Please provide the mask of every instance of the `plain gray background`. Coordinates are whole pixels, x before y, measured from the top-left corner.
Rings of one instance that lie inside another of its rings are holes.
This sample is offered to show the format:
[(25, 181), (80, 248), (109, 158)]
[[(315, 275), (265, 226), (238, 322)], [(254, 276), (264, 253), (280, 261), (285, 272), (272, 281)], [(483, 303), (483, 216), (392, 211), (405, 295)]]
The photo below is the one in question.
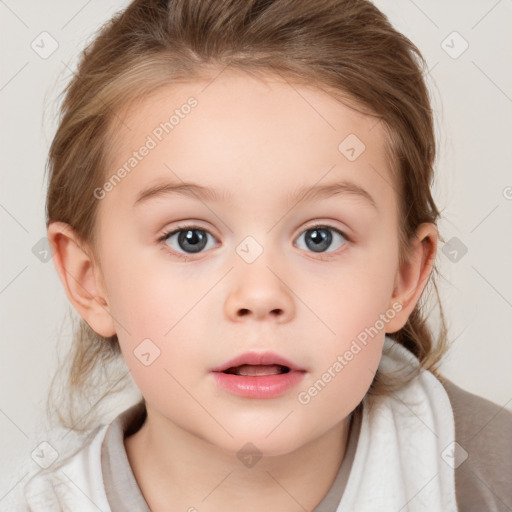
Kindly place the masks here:
[[(439, 244), (437, 263), (446, 280), (439, 281), (452, 346), (440, 370), (461, 387), (512, 410), (512, 264), (511, 210), (512, 202), (511, 147), (512, 113), (512, 2), (508, 0), (449, 1), (397, 0), (390, 2), (378, 1), (376, 5), (388, 15), (392, 23), (418, 46), (427, 60), (437, 124), (439, 159), (434, 195), (443, 216), (439, 226), (447, 245)], [(45, 159), (55, 127), (57, 96), (70, 77), (78, 53), (100, 25), (128, 2), (124, 1), (76, 0), (43, 2), (0, 0), (0, 29), (2, 64), (0, 69), (1, 141), (0, 227), (1, 231), (0, 304), (1, 317), (0, 458), (0, 501), (26, 474), (13, 475), (5, 461), (28, 458), (40, 440), (43, 409), (48, 384), (56, 365), (57, 333), (70, 307), (51, 260), (43, 262), (33, 253), (46, 235), (44, 220), (45, 185), (43, 178)], [(133, 401), (133, 395), (116, 404), (112, 417)], [(45, 51), (50, 51), (52, 39), (59, 45), (51, 55), (40, 55), (33, 46), (43, 53), (43, 37)]]

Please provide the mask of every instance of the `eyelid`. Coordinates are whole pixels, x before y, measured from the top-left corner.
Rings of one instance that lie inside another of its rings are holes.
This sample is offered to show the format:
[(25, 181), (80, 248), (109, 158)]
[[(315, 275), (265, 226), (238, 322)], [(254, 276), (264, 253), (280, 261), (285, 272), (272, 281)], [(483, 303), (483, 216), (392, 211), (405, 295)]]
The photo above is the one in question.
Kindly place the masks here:
[(347, 231), (343, 228), (338, 227), (332, 224), (336, 221), (320, 221), (312, 221), (311, 223), (307, 223), (305, 227), (301, 227), (299, 232), (297, 234), (294, 239), (295, 239), (302, 233), (311, 229), (318, 228), (325, 228), (334, 230), (341, 234), (348, 241), (353, 242), (352, 235), (347, 234)]
[(196, 229), (204, 231), (208, 233), (217, 238), (212, 231), (208, 228), (201, 226), (200, 221), (192, 220), (190, 221), (177, 221), (178, 223), (177, 225), (171, 228), (165, 228), (161, 230), (157, 236), (157, 241), (163, 241), (167, 237), (179, 231), (189, 229)]

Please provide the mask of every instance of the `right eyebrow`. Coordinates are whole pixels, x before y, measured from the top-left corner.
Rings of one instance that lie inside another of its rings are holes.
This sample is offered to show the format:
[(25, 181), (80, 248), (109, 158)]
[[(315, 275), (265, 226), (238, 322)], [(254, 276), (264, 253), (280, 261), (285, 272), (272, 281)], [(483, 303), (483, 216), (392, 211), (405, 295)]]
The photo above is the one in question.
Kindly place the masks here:
[(138, 194), (134, 204), (136, 206), (153, 198), (157, 198), (172, 195), (181, 195), (194, 198), (197, 198), (208, 201), (220, 201), (231, 198), (233, 196), (225, 191), (220, 193), (214, 189), (194, 183), (188, 182), (177, 183), (173, 182), (164, 182), (145, 189)]

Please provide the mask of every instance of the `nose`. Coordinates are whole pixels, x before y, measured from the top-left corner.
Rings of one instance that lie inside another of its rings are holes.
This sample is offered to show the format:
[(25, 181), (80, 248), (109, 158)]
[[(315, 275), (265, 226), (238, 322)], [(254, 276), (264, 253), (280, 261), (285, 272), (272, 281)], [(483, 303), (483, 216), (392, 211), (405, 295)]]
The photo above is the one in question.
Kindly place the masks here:
[(236, 322), (245, 321), (249, 318), (260, 321), (272, 321), (280, 323), (285, 323), (291, 320), (295, 313), (295, 305), (292, 292), (289, 285), (285, 282), (284, 278), (278, 275), (276, 269), (270, 268), (266, 262), (255, 262), (248, 265), (240, 265), (232, 275), (232, 288), (228, 290), (228, 294), (225, 303), (225, 314), (232, 321)]

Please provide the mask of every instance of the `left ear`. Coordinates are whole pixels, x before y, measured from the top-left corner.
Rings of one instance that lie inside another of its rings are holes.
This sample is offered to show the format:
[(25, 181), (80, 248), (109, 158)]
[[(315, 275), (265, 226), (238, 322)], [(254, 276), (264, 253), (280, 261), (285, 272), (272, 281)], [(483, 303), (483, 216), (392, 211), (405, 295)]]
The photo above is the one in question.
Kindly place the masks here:
[(398, 331), (404, 326), (415, 307), (427, 283), (434, 265), (438, 239), (438, 231), (436, 225), (432, 223), (422, 223), (418, 228), (416, 234), (411, 243), (407, 260), (399, 268), (396, 273), (393, 294), (389, 307), (397, 311), (400, 303), (401, 308), (393, 319), (386, 324), (386, 333), (392, 333)]

